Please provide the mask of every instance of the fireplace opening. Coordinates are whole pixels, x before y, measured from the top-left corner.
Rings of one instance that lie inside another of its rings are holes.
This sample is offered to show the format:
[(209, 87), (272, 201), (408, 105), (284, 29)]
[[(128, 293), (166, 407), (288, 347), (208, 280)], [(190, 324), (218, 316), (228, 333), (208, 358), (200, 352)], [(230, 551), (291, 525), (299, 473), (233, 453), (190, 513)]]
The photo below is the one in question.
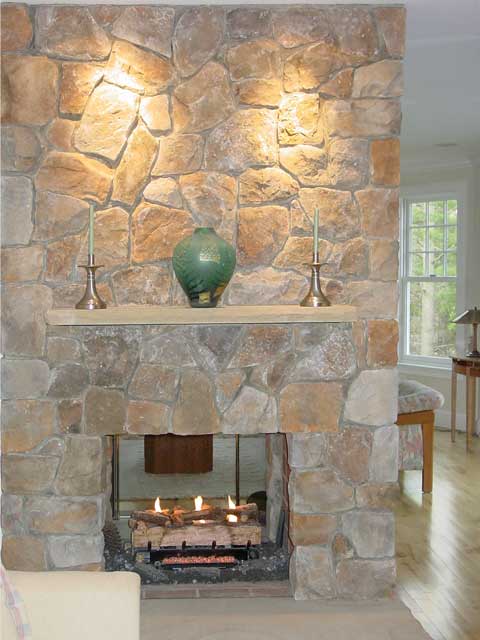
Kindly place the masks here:
[(287, 472), (284, 436), (259, 434), (248, 436), (229, 435), (181, 436), (168, 434), (164, 436), (116, 436), (112, 438), (112, 458), (111, 517), (104, 526), (106, 570), (135, 570), (141, 577), (143, 583), (178, 584), (230, 582), (235, 581), (258, 582), (288, 579), (288, 527)]

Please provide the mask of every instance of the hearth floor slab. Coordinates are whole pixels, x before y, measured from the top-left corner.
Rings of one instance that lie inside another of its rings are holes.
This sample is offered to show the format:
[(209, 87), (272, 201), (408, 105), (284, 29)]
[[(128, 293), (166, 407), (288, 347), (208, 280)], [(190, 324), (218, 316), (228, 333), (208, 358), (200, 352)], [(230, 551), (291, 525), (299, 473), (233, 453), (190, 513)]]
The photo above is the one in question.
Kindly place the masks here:
[(288, 581), (273, 581), (271, 582), (238, 582), (218, 584), (166, 585), (146, 585), (142, 586), (141, 598), (145, 600), (160, 599), (190, 599), (213, 598), (249, 598), (290, 597), (290, 585)]
[(375, 602), (354, 602), (328, 603), (315, 601), (299, 602), (289, 598), (277, 598), (241, 599), (225, 598), (212, 600), (145, 600), (141, 606), (141, 640), (196, 640), (293, 640), (365, 640), (429, 640), (428, 636), (404, 604), (395, 599)]

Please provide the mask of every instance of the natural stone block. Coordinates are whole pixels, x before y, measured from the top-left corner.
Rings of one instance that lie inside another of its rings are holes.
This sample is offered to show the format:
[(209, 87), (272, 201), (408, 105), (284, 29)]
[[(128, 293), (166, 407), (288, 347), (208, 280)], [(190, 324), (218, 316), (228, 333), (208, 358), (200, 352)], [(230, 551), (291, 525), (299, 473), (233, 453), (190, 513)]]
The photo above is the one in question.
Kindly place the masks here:
[(290, 476), (289, 485), (290, 507), (295, 513), (334, 513), (354, 508), (354, 489), (348, 484), (332, 469), (322, 468), (323, 469), (293, 470)]
[(273, 29), (275, 38), (284, 48), (291, 48), (317, 41), (325, 42), (329, 42), (332, 36), (328, 19), (325, 10), (317, 7), (293, 7), (283, 11), (276, 11), (273, 15)]
[(123, 393), (117, 390), (100, 387), (91, 387), (88, 391), (85, 400), (85, 429), (88, 434), (106, 435), (120, 433), (124, 431), (126, 416), (126, 401)]
[(144, 190), (143, 196), (145, 200), (154, 203), (177, 208), (181, 207), (183, 202), (182, 197), (177, 182), (172, 178), (158, 178), (151, 181)]
[(239, 198), (240, 204), (258, 204), (271, 201), (280, 200), (285, 200), (290, 198), (298, 193), (298, 184), (292, 176), (278, 167), (260, 169), (247, 169), (239, 178)]
[(194, 328), (190, 334), (194, 346), (196, 358), (203, 369), (208, 370), (214, 373), (224, 369), (229, 362), (234, 352), (238, 352), (237, 348), (239, 337), (243, 332), (242, 326), (223, 326), (213, 325), (211, 326), (199, 326)]
[(285, 62), (283, 79), (285, 90), (290, 92), (294, 91), (311, 90), (318, 88), (321, 84), (328, 80), (333, 73), (342, 67), (342, 61), (335, 46), (330, 42), (320, 42), (302, 49), (287, 58)]
[(276, 129), (276, 116), (271, 110), (261, 109), (245, 109), (236, 112), (226, 121), (215, 128), (208, 138), (205, 151), (205, 160), (206, 168), (210, 170), (240, 172), (253, 165), (273, 165), (276, 161), (277, 150)]
[(333, 515), (299, 514), (291, 512), (290, 517), (289, 537), (295, 546), (316, 545), (324, 545), (328, 544), (337, 526), (337, 518)]
[[(307, 380), (331, 380), (348, 378), (354, 373), (356, 366), (355, 349), (348, 333), (341, 329), (334, 328), (318, 343), (310, 348), (307, 353), (299, 359), (289, 377), (290, 381)], [(302, 331), (301, 327), (298, 331)]]
[(81, 240), (80, 236), (70, 236), (47, 245), (44, 275), (43, 276), (46, 281), (59, 281), (71, 279), (73, 275), (75, 263), (75, 259), (79, 252)]
[(401, 112), (399, 100), (375, 98), (356, 101), (336, 100), (326, 101), (324, 115), (329, 136), (351, 137), (366, 136), (377, 136), (398, 135), (400, 131)]
[(388, 55), (398, 57), (403, 57), (404, 53), (406, 13), (405, 7), (374, 7), (373, 12), (379, 33), (380, 38)]
[(2, 103), (2, 124), (24, 124), (40, 126), (45, 125), (55, 116), (58, 90), (58, 68), (54, 61), (42, 56), (25, 56), (8, 54), (2, 58)]
[(175, 64), (181, 76), (191, 76), (216, 54), (223, 40), (225, 25), (224, 9), (212, 7), (203, 6), (188, 9), (183, 12), (176, 25), (174, 37), (174, 54)]
[(229, 304), (236, 304), (265, 305), (272, 304), (297, 304), (308, 291), (308, 283), (306, 277), (291, 271), (278, 271), (272, 268), (266, 268), (250, 273), (244, 273), (236, 272), (229, 287)]
[(83, 402), (79, 400), (72, 400), (68, 399), (59, 401), (57, 405), (57, 424), (59, 432), (69, 434), (79, 433), (81, 425), (83, 413)]
[(97, 533), (100, 528), (100, 504), (95, 500), (55, 498), (51, 496), (45, 497), (29, 497), (25, 503), (26, 523), (30, 532), (40, 534), (86, 534)]
[(399, 445), (398, 427), (395, 425), (379, 428), (374, 432), (374, 436), (370, 464), (370, 479), (374, 482), (384, 483), (387, 482), (396, 482), (398, 478), (398, 467)]
[(276, 79), (247, 79), (234, 84), (233, 88), (236, 96), (241, 104), (245, 104), (253, 106), (267, 106), (274, 107), (279, 105), (282, 95), (282, 84), (280, 80)]
[(356, 98), (377, 97), (398, 97), (402, 95), (403, 91), (403, 84), (402, 63), (397, 60), (383, 60), (373, 64), (356, 69), (354, 75), (353, 84), (352, 97)]
[(46, 311), (52, 307), (52, 296), (51, 291), (47, 286), (36, 284), (27, 284), (13, 287), (4, 291), (4, 297), (2, 315), (2, 348), (5, 355), (41, 356), (44, 352), (46, 331), (45, 316)]
[(156, 401), (174, 402), (178, 381), (178, 373), (174, 370), (161, 365), (140, 364), (137, 369), (128, 388), (129, 397), (145, 400)]
[(92, 536), (50, 536), (48, 539), (48, 555), (55, 569), (66, 569), (75, 567), (79, 565), (84, 565), (102, 562), (103, 558), (104, 539), (102, 534)]
[(333, 538), (331, 547), (333, 556), (335, 561), (337, 562), (342, 559), (351, 558), (354, 556), (355, 551), (351, 542), (346, 536), (341, 533), (337, 533)]
[(337, 434), (333, 434), (328, 438), (327, 455), (328, 464), (338, 471), (342, 477), (350, 482), (355, 484), (368, 481), (369, 475), (369, 465), (372, 442), (372, 436), (370, 432), (362, 428), (345, 428)]
[(52, 240), (56, 238), (61, 238), (65, 235), (76, 234), (80, 233), (86, 226), (88, 222), (88, 204), (82, 200), (69, 196), (56, 194), (49, 191), (38, 191), (36, 194), (35, 209), (35, 225), (33, 237), (34, 240)]
[(46, 545), (44, 540), (40, 538), (26, 535), (22, 536), (4, 536), (2, 540), (2, 563), (6, 569), (22, 571), (43, 571), (47, 569), (46, 549)]
[(398, 323), (396, 320), (370, 320), (367, 324), (367, 362), (369, 367), (376, 367), (395, 366), (397, 362), (397, 349), (399, 336)]
[(99, 494), (103, 491), (102, 480), (103, 450), (101, 438), (71, 435), (66, 435), (65, 440), (65, 453), (62, 459), (55, 482), (55, 490), (57, 494), (64, 496), (86, 496)]
[(145, 265), (141, 267), (132, 267), (115, 272), (111, 277), (116, 301), (119, 305), (131, 304), (150, 305), (159, 305), (168, 303), (171, 283), (171, 274), (169, 268), (164, 265)]
[(195, 132), (200, 132), (211, 128), (223, 121), (235, 110), (235, 106), (226, 70), (223, 66), (215, 62), (209, 62), (194, 76), (176, 87), (174, 91), (173, 116), (176, 131)]
[(379, 52), (379, 47), (378, 38), (374, 21), (368, 8), (366, 7), (334, 7), (329, 9), (328, 16), (334, 27), (335, 34), (339, 45), (340, 51), (345, 57), (346, 62), (351, 64), (368, 60), (377, 56)]
[(264, 206), (243, 208), (239, 210), (238, 236), (237, 241), (238, 264), (242, 266), (253, 265), (270, 264), (283, 246), (289, 234), (289, 220), (288, 209), (277, 206)]
[(38, 49), (48, 54), (69, 58), (88, 60), (105, 58), (109, 55), (111, 47), (110, 40), (107, 34), (96, 22), (87, 8), (81, 7), (56, 6), (38, 7), (36, 14), (36, 23), (35, 44)]
[(151, 204), (143, 203), (134, 211), (132, 222), (132, 258), (136, 262), (171, 259), (174, 249), (178, 242), (193, 232), (193, 220), (186, 211)]
[(132, 90), (138, 93), (150, 96), (160, 94), (169, 87), (173, 79), (173, 70), (170, 62), (152, 53), (124, 41), (115, 41), (109, 60), (105, 70), (105, 80), (123, 88)]
[[(60, 284), (53, 289), (53, 309), (74, 307), (78, 301), (82, 298), (85, 292), (85, 284), (76, 283), (68, 283)], [(97, 290), (101, 298), (105, 301), (108, 306), (114, 306), (115, 303), (113, 299), (111, 290), (108, 282), (97, 282)]]
[(51, 151), (45, 158), (36, 176), (35, 185), (38, 190), (53, 191), (80, 198), (88, 198), (100, 203), (105, 201), (109, 193), (112, 179), (112, 171), (102, 163), (96, 160), (85, 157), (81, 154)]
[(179, 181), (182, 195), (198, 227), (214, 227), (221, 236), (229, 240), (233, 239), (236, 223), (237, 188), (236, 181), (233, 177), (214, 172), (201, 172), (179, 177)]
[(8, 283), (12, 283), (36, 280), (38, 279), (43, 268), (43, 260), (44, 250), (42, 246), (36, 245), (26, 247), (6, 248), (2, 250), (1, 262), (2, 280)]
[(140, 124), (135, 129), (129, 138), (127, 146), (120, 162), (115, 172), (113, 183), (112, 199), (131, 206), (136, 200), (139, 193), (146, 181), (157, 151), (157, 142), (144, 126)]
[[(29, 172), (33, 170), (41, 153), (41, 146), (35, 132), (28, 128), (19, 126), (2, 127), (1, 136), (1, 157), (2, 167), (4, 171), (22, 172)], [(4, 10), (7, 5), (4, 5)]]
[(137, 112), (139, 101), (136, 94), (104, 82), (95, 88), (88, 102), (79, 125), (75, 132), (74, 140), (75, 148), (84, 153), (94, 153), (113, 162), (117, 160), (123, 148), (127, 137), (132, 127)]
[(282, 387), (294, 365), (295, 359), (295, 354), (289, 350), (288, 352), (282, 353), (272, 361), (257, 366), (251, 371), (250, 378), (251, 385), (262, 387), (268, 391), (277, 391)]
[(73, 362), (78, 363), (82, 361), (82, 357), (79, 343), (76, 339), (67, 337), (57, 337), (53, 336), (47, 338), (47, 359), (50, 364), (63, 364), (67, 362)]
[(51, 491), (59, 463), (59, 457), (27, 454), (2, 455), (2, 487), (5, 492), (16, 494), (39, 494)]
[[(305, 272), (305, 265), (311, 260), (312, 254), (312, 245), (313, 241), (311, 237), (301, 237), (289, 236), (284, 246), (280, 253), (278, 254), (273, 263), (275, 267), (279, 267), (295, 269), (304, 274)], [(322, 262), (326, 261), (331, 252), (332, 245), (328, 241), (319, 240), (319, 260)]]
[(129, 433), (142, 434), (164, 434), (168, 433), (169, 427), (169, 420), (171, 409), (167, 405), (156, 402), (138, 401), (129, 401), (127, 411), (126, 429)]
[(173, 412), (172, 425), (173, 433), (180, 435), (218, 433), (220, 429), (220, 419), (215, 406), (215, 396), (213, 384), (204, 372), (194, 369), (190, 370), (186, 369), (181, 375), (179, 395)]
[(1, 176), (2, 223), (2, 245), (25, 245), (29, 243), (33, 228), (32, 219), (31, 220), (33, 192), (31, 180), (22, 176)]
[(359, 281), (348, 283), (344, 291), (344, 301), (352, 305), (357, 307), (360, 318), (392, 318), (397, 316), (398, 298), (397, 282)]
[(103, 66), (96, 64), (72, 62), (64, 62), (61, 69), (60, 96), (59, 109), (62, 114), (71, 115), (81, 115), (85, 108), (88, 99), (94, 88), (103, 76), (104, 70)]
[(112, 30), (113, 35), (117, 37), (148, 49), (167, 57), (171, 56), (172, 37), (174, 24), (175, 11), (172, 7), (128, 6), (123, 10), (121, 15), (115, 20)]
[(1, 496), (1, 521), (2, 533), (4, 537), (11, 534), (21, 534), (24, 532), (23, 511), (23, 503), (24, 501), (22, 496), (9, 495), (4, 492)]
[(293, 468), (308, 468), (324, 466), (326, 462), (327, 444), (327, 435), (322, 433), (319, 434), (315, 433), (296, 433), (287, 435), (288, 453), (288, 464)]
[(27, 7), (22, 5), (8, 4), (2, 5), (1, 26), (1, 51), (15, 51), (29, 48), (32, 39), (33, 31)]
[(360, 222), (357, 207), (350, 193), (343, 191), (322, 188), (300, 189), (299, 200), (301, 205), (307, 214), (313, 219), (315, 206), (319, 208), (319, 235), (321, 237), (333, 240), (337, 242), (358, 235)]
[(236, 352), (229, 364), (229, 369), (249, 367), (254, 366), (268, 362), (274, 359), (280, 354), (290, 349), (292, 344), (291, 333), (288, 327), (282, 326), (275, 326), (261, 325), (259, 326), (249, 326), (246, 331), (241, 341), (236, 343)]
[(400, 140), (396, 138), (373, 140), (370, 149), (370, 169), (372, 182), (379, 185), (394, 186), (398, 186), (400, 182)]
[(242, 43), (229, 49), (227, 53), (226, 59), (232, 80), (237, 81), (253, 78), (258, 78), (265, 79), (277, 77), (279, 75), (281, 60), (279, 46), (273, 41), (264, 39), (260, 39)]
[(331, 78), (321, 85), (319, 89), (320, 95), (324, 95), (330, 97), (345, 98), (349, 98), (351, 94), (353, 82), (353, 69), (343, 69)]
[(234, 39), (239, 39), (256, 38), (270, 35), (271, 29), (271, 14), (269, 10), (265, 9), (250, 8), (242, 7), (228, 12), (227, 19), (227, 26), (229, 36)]
[(215, 379), (216, 397), (216, 402), (221, 413), (228, 409), (239, 390), (245, 380), (246, 376), (245, 372), (241, 370), (238, 371), (231, 370), (220, 373)]
[[(128, 262), (129, 238), (129, 214), (123, 209), (119, 207), (113, 207), (105, 210), (95, 212), (95, 253), (97, 262), (103, 265), (108, 269)], [(81, 264), (86, 264), (88, 248), (88, 234), (85, 232), (82, 244), (82, 249), (78, 257), (77, 262)]]
[(284, 388), (280, 395), (280, 432), (296, 432), (337, 431), (339, 416), (343, 399), (342, 385), (337, 383), (308, 382), (310, 383), (291, 383)]
[(234, 434), (237, 433), (244, 434), (269, 433), (277, 431), (277, 408), (275, 399), (267, 394), (252, 387), (248, 387), (244, 386), (233, 402), (224, 414), (222, 422), (222, 432)]
[(51, 402), (43, 400), (22, 400), (10, 401), (2, 402), (2, 448), (3, 454), (14, 453), (20, 453), (31, 450), (48, 437), (53, 434), (55, 426), (55, 418), (54, 407)]
[(334, 579), (330, 552), (326, 549), (316, 545), (309, 546), (296, 546), (290, 560), (290, 581), (295, 600), (306, 600), (322, 598), (332, 598), (335, 594)]
[(309, 186), (330, 184), (330, 182), (327, 171), (328, 156), (323, 148), (307, 145), (297, 145), (292, 147), (280, 148), (279, 153), (280, 164), (296, 177), (302, 185)]
[(355, 196), (360, 208), (362, 223), (362, 230), (367, 236), (374, 237), (385, 237), (389, 239), (397, 239), (399, 231), (399, 197), (398, 190), (394, 189), (377, 189), (369, 188), (355, 192)]
[(152, 171), (152, 176), (189, 173), (199, 170), (202, 162), (204, 142), (202, 137), (196, 134), (174, 134), (160, 139), (158, 156)]
[(278, 134), (279, 143), (283, 145), (308, 144), (319, 144), (323, 142), (324, 134), (320, 113), (320, 102), (317, 94), (295, 93), (284, 96), (280, 103), (279, 111)]
[(169, 99), (168, 95), (158, 95), (151, 97), (142, 97), (140, 105), (140, 115), (146, 125), (151, 131), (160, 132), (165, 132), (171, 129), (172, 125), (169, 110)]
[(396, 240), (392, 241), (385, 239), (372, 239), (369, 244), (369, 254), (370, 276), (372, 280), (397, 281), (398, 277), (399, 244)]
[(328, 182), (331, 186), (338, 187), (357, 187), (365, 183), (368, 177), (368, 140), (346, 139), (334, 139), (329, 146), (328, 153), (329, 157), (328, 170)]
[(43, 360), (20, 359), (22, 360), (4, 359), (2, 369), (2, 396), (4, 400), (11, 399), (23, 399), (44, 397), (48, 389), (49, 381), (49, 367)]
[(142, 344), (140, 354), (140, 361), (143, 362), (155, 363), (177, 368), (195, 366), (196, 362), (193, 356), (189, 340), (188, 329), (182, 328), (176, 328), (165, 333)]
[(337, 565), (336, 572), (336, 577), (339, 594), (344, 597), (355, 599), (368, 599), (381, 598), (390, 595), (392, 590), (395, 585), (396, 575), (395, 559), (383, 560), (363, 560), (347, 559), (342, 561)]
[(89, 384), (89, 374), (87, 369), (81, 365), (73, 363), (66, 363), (51, 369), (50, 384), (48, 392), (48, 396), (54, 398), (66, 398), (80, 396)]
[(387, 556), (393, 556), (395, 552), (395, 525), (393, 513), (380, 513), (372, 511), (353, 511), (342, 515), (342, 524), (344, 533), (352, 542), (359, 557), (364, 558), (379, 558)]
[(370, 509), (393, 510), (398, 504), (400, 497), (400, 489), (398, 483), (390, 484), (376, 484), (369, 483), (360, 486), (356, 488), (356, 501), (357, 507)]
[(345, 419), (362, 424), (378, 426), (391, 424), (395, 422), (397, 415), (398, 381), (397, 371), (392, 369), (362, 371), (349, 388), (345, 409)]

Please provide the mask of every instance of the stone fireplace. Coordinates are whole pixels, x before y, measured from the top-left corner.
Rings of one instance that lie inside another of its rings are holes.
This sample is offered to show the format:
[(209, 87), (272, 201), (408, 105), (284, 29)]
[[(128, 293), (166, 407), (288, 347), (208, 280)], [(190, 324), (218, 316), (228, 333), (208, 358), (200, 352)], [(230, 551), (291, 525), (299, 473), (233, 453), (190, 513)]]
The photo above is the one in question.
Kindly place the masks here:
[[(134, 6), (35, 6), (9, 4), (2, 7), (2, 278), (3, 282), (2, 383), (2, 558), (8, 568), (41, 570), (103, 567), (103, 525), (109, 514), (111, 434), (271, 433), (269, 494), (274, 511), (279, 486), (288, 481), (291, 587), (295, 598), (375, 597), (387, 593), (395, 582), (393, 498), (397, 479), (396, 381), (399, 140), (405, 10), (398, 7), (307, 6), (258, 8)], [(233, 308), (229, 322), (155, 321), (121, 320), (124, 305), (183, 306), (186, 300), (171, 271), (172, 248), (197, 226), (212, 226), (237, 248), (237, 271), (221, 302)], [(105, 266), (99, 271), (99, 290), (110, 309), (118, 307), (120, 316), (105, 323), (54, 314), (57, 309), (72, 308), (82, 295), (87, 238), (88, 204), (96, 205), (96, 259)], [(283, 318), (284, 305), (296, 306), (307, 290), (314, 207), (320, 210), (320, 249), (324, 290), (335, 305), (329, 317)], [(278, 305), (278, 318), (266, 322), (252, 311), (248, 319), (235, 319), (235, 305)], [(288, 465), (279, 462), (285, 438)]]

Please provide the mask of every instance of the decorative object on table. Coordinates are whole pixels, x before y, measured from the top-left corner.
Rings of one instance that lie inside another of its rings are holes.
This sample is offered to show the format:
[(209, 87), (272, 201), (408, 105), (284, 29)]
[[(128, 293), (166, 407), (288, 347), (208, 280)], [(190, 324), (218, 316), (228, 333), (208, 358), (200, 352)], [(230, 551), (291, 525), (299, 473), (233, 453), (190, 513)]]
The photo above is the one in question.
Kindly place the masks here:
[(87, 265), (78, 265), (86, 269), (87, 277), (86, 289), (83, 297), (75, 306), (76, 309), (84, 309), (88, 310), (103, 309), (107, 307), (106, 303), (102, 300), (97, 291), (96, 286), (96, 270), (104, 265), (95, 265), (94, 246), (94, 207), (90, 204), (89, 219), (88, 254)]
[(469, 357), (480, 358), (480, 353), (478, 350), (477, 338), (478, 328), (478, 324), (480, 324), (480, 311), (475, 305), (474, 309), (467, 310), (459, 316), (453, 320), (454, 323), (459, 324), (469, 324), (473, 325), (472, 348), (470, 352), (466, 354)]
[(216, 233), (212, 227), (199, 227), (188, 237), (179, 242), (173, 251), (173, 267), (178, 280), (187, 296), (192, 307), (216, 307), (219, 300), (234, 273), (236, 262), (236, 256), (234, 248)]
[(313, 255), (313, 259), (311, 265), (311, 279), (309, 291), (305, 297), (300, 303), (300, 306), (309, 307), (320, 307), (331, 306), (331, 303), (321, 290), (320, 273), (320, 268), (327, 263), (319, 263), (318, 246), (318, 224), (319, 216), (318, 209), (316, 206), (314, 213), (314, 226)]

